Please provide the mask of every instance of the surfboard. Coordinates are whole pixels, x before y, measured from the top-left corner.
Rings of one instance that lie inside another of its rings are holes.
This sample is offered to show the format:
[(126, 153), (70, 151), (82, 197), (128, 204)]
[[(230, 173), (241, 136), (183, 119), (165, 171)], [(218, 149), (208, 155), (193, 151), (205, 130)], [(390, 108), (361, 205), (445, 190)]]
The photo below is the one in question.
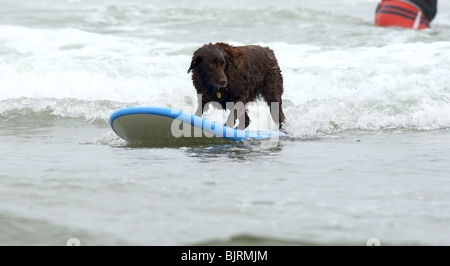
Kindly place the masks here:
[(155, 146), (166, 147), (173, 146), (213, 144), (227, 144), (239, 142), (252, 139), (257, 140), (286, 136), (282, 131), (258, 130), (242, 130), (225, 126), (201, 117), (185, 112), (168, 108), (156, 107), (133, 107), (116, 110), (110, 117), (110, 124), (114, 132), (121, 138), (125, 140), (128, 144), (135, 145)]

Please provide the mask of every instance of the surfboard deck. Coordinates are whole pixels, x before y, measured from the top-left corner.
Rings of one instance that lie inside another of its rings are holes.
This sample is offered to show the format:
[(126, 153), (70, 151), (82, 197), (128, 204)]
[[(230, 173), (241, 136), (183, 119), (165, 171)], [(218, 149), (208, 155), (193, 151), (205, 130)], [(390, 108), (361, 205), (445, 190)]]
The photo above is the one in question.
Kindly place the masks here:
[(241, 130), (225, 126), (195, 115), (181, 111), (167, 108), (155, 107), (132, 107), (118, 110), (113, 113), (110, 118), (110, 124), (114, 132), (121, 138), (131, 145), (155, 146), (162, 147), (185, 146), (213, 144), (229, 144), (243, 141), (253, 139), (259, 140), (284, 136), (285, 135), (282, 131)]

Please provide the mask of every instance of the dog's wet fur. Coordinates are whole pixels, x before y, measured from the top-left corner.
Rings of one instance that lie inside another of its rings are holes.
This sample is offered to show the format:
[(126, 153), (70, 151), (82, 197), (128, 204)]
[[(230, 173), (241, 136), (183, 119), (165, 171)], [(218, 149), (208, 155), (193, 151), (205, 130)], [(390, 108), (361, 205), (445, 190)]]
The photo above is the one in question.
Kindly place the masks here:
[[(227, 108), (227, 103), (235, 104), (233, 109), (228, 117), (226, 125), (234, 127), (237, 119), (239, 119), (239, 128), (243, 129), (248, 127), (250, 120), (248, 116), (248, 110), (244, 106), (248, 103), (256, 100), (260, 97), (267, 102), (271, 110), (272, 119), (279, 124), (280, 129), (285, 118), (282, 108), (283, 80), (280, 68), (273, 51), (269, 48), (256, 45), (234, 46), (224, 43), (210, 43), (201, 47), (194, 52), (188, 73), (192, 71), (192, 76), (193, 84), (197, 92), (199, 104), (195, 115), (201, 116), (210, 102), (218, 102), (224, 110)], [(278, 104), (278, 110), (272, 110), (272, 103)]]

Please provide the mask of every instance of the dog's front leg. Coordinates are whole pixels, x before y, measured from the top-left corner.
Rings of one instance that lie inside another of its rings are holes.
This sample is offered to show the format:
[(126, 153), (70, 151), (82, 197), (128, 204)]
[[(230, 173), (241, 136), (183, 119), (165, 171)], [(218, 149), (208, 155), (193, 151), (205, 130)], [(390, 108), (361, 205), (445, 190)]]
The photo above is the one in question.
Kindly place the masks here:
[(201, 117), (203, 113), (203, 109), (204, 107), (202, 99), (202, 94), (197, 94), (197, 102), (198, 106), (196, 111), (195, 114), (197, 116)]
[(248, 127), (250, 123), (250, 119), (248, 115), (248, 110), (246, 107), (244, 115), (243, 114), (240, 118), (239, 116), (239, 123), (237, 127), (239, 129), (244, 130)]
[[(235, 124), (237, 119), (244, 115), (246, 110), (245, 106), (242, 102), (239, 102), (235, 103), (227, 103), (227, 109), (230, 109), (231, 112), (230, 113), (225, 124), (226, 126), (230, 127), (234, 127)], [(232, 104), (232, 106), (228, 105), (231, 104)]]

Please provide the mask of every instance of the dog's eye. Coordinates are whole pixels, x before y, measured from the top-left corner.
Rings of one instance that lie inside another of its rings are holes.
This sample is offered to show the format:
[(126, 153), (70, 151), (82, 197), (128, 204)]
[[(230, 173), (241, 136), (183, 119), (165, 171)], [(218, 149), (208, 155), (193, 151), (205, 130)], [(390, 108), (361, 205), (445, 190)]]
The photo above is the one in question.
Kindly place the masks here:
[(211, 63), (210, 66), (211, 68), (215, 68), (216, 66), (216, 64), (215, 63)]

